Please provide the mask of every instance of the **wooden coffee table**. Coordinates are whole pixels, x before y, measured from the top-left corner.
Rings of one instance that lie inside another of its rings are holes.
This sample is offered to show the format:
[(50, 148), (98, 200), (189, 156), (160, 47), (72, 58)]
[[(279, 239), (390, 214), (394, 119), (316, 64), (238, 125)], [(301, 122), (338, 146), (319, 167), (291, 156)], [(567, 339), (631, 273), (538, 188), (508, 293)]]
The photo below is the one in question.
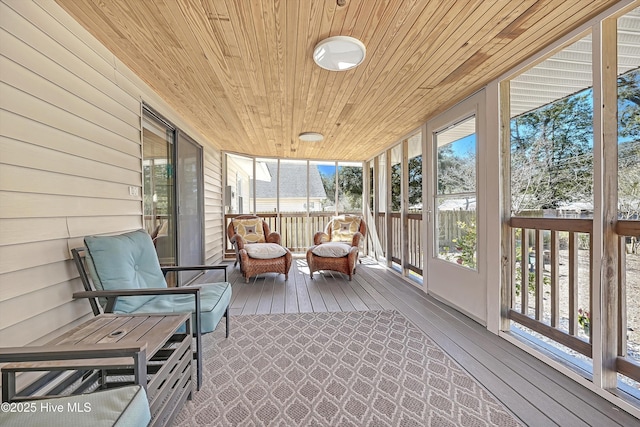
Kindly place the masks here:
[[(191, 314), (103, 314), (95, 317), (52, 340), (43, 346), (2, 349), (1, 360), (16, 362), (2, 366), (2, 402), (23, 400), (35, 395), (55, 395), (61, 392), (78, 394), (97, 387), (101, 389), (135, 383), (145, 387), (149, 401), (152, 418), (150, 426), (170, 424), (185, 400), (192, 397), (193, 384), (191, 363), (192, 355)], [(48, 373), (16, 392), (16, 373), (39, 371)], [(187, 326), (185, 332), (177, 333), (183, 324)], [(65, 379), (61, 380), (61, 373), (68, 373)]]

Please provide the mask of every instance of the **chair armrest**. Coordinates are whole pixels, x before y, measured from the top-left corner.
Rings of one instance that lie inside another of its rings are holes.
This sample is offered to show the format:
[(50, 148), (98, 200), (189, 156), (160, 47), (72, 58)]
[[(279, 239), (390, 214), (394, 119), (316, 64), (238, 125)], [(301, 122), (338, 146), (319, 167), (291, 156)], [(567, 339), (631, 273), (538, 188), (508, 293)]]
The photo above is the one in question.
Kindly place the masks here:
[(195, 265), (193, 266), (169, 266), (161, 267), (164, 276), (169, 272), (190, 271), (223, 270), (224, 272), (224, 281), (227, 282), (227, 266), (223, 265)]
[(355, 232), (352, 238), (352, 241), (351, 246), (359, 246), (359, 243), (362, 238), (362, 234), (359, 232)]
[(240, 235), (236, 234), (235, 234), (229, 239), (232, 245), (235, 244), (238, 251), (244, 247), (244, 240)]
[(280, 232), (272, 232), (267, 235), (266, 238), (266, 242), (268, 243), (272, 243), (281, 244), (281, 237), (279, 233)]
[(316, 232), (313, 239), (314, 245), (317, 245), (330, 240), (329, 236), (327, 233), (323, 232)]
[(196, 285), (192, 286), (186, 287), (162, 288), (132, 289), (125, 289), (94, 291), (85, 291), (77, 292), (72, 295), (73, 298), (97, 298), (102, 297), (107, 299), (107, 303), (104, 309), (104, 313), (112, 313), (118, 297), (125, 296), (161, 295), (182, 294), (195, 294), (196, 306), (199, 306), (200, 302), (200, 288)]
[(160, 288), (132, 289), (100, 290), (92, 291), (82, 291), (73, 293), (73, 298), (84, 298), (107, 297), (134, 296), (151, 295), (191, 294), (199, 293), (200, 289), (197, 285), (188, 287)]
[(117, 343), (107, 343), (85, 344), (78, 345), (74, 344), (39, 346), (11, 347), (0, 348), (0, 363), (4, 363), (64, 360), (107, 358), (120, 357), (132, 357), (138, 354), (146, 354), (147, 342), (142, 342), (138, 344), (128, 343), (123, 344)]

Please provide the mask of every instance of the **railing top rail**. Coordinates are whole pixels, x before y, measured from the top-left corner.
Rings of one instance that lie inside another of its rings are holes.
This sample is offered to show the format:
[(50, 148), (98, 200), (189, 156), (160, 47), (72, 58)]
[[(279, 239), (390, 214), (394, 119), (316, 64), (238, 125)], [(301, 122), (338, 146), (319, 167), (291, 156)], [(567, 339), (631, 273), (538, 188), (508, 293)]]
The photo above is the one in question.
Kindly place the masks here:
[[(263, 218), (276, 218), (279, 216), (283, 218), (290, 217), (306, 217), (308, 213), (304, 212), (282, 212), (278, 215), (277, 213), (262, 213), (250, 214)], [(332, 212), (310, 212), (308, 217), (333, 217), (335, 214)], [(245, 214), (225, 214), (225, 218), (234, 218), (241, 215), (247, 215)]]
[(592, 233), (593, 225), (593, 220), (589, 219), (574, 219), (552, 218), (513, 217), (509, 221), (509, 225), (513, 228), (520, 228), (540, 230), (565, 231), (587, 233)]
[(640, 221), (634, 220), (619, 220), (616, 224), (616, 234), (623, 236), (640, 236)]

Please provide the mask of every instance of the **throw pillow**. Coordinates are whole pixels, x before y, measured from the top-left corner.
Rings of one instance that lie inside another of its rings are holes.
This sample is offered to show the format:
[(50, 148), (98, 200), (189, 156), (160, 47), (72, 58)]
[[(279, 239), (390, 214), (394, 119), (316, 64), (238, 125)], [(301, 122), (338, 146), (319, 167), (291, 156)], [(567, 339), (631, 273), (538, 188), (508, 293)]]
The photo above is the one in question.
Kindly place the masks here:
[(237, 234), (241, 236), (246, 243), (262, 243), (266, 242), (262, 223), (262, 219), (258, 218), (253, 219), (233, 219), (233, 227)]
[(361, 220), (359, 217), (351, 216), (341, 216), (335, 217), (332, 221), (332, 231), (331, 240), (339, 242), (351, 242), (354, 234), (357, 230), (358, 232)]

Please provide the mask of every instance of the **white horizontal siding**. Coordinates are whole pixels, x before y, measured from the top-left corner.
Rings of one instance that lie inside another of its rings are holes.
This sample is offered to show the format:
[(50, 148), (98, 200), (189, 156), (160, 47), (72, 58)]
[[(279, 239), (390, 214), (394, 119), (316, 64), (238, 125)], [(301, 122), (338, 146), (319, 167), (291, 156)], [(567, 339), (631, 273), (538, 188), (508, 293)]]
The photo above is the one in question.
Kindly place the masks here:
[(205, 259), (206, 263), (211, 264), (215, 264), (222, 261), (225, 235), (224, 232), (223, 215), (224, 209), (222, 200), (223, 196), (222, 187), (222, 159), (220, 151), (215, 150), (205, 147), (203, 151), (204, 158), (203, 165), (205, 177), (204, 182), (204, 211)]
[(220, 262), (223, 253), (221, 166), (221, 153), (207, 143), (136, 76), (54, 2), (42, 1), (0, 0), (0, 346), (15, 346), (43, 342), (49, 334), (58, 334), (91, 316), (87, 301), (74, 301), (71, 295), (82, 287), (70, 255), (70, 248), (80, 246), (85, 235), (119, 233), (143, 227), (142, 196), (129, 196), (129, 187), (137, 187), (142, 195), (141, 102), (146, 102), (204, 146), (205, 242), (207, 262)]
[(0, 341), (4, 347), (24, 345), (73, 325), (87, 316), (90, 310), (87, 301), (74, 301), (71, 295), (81, 287), (77, 272), (70, 259), (69, 248), (80, 242), (85, 234), (127, 231), (142, 225), (142, 198), (129, 196), (128, 186), (141, 188), (140, 97), (119, 88), (115, 82), (113, 64), (100, 57), (81, 40), (34, 2), (9, 1), (0, 4), (0, 70), (0, 234)]

